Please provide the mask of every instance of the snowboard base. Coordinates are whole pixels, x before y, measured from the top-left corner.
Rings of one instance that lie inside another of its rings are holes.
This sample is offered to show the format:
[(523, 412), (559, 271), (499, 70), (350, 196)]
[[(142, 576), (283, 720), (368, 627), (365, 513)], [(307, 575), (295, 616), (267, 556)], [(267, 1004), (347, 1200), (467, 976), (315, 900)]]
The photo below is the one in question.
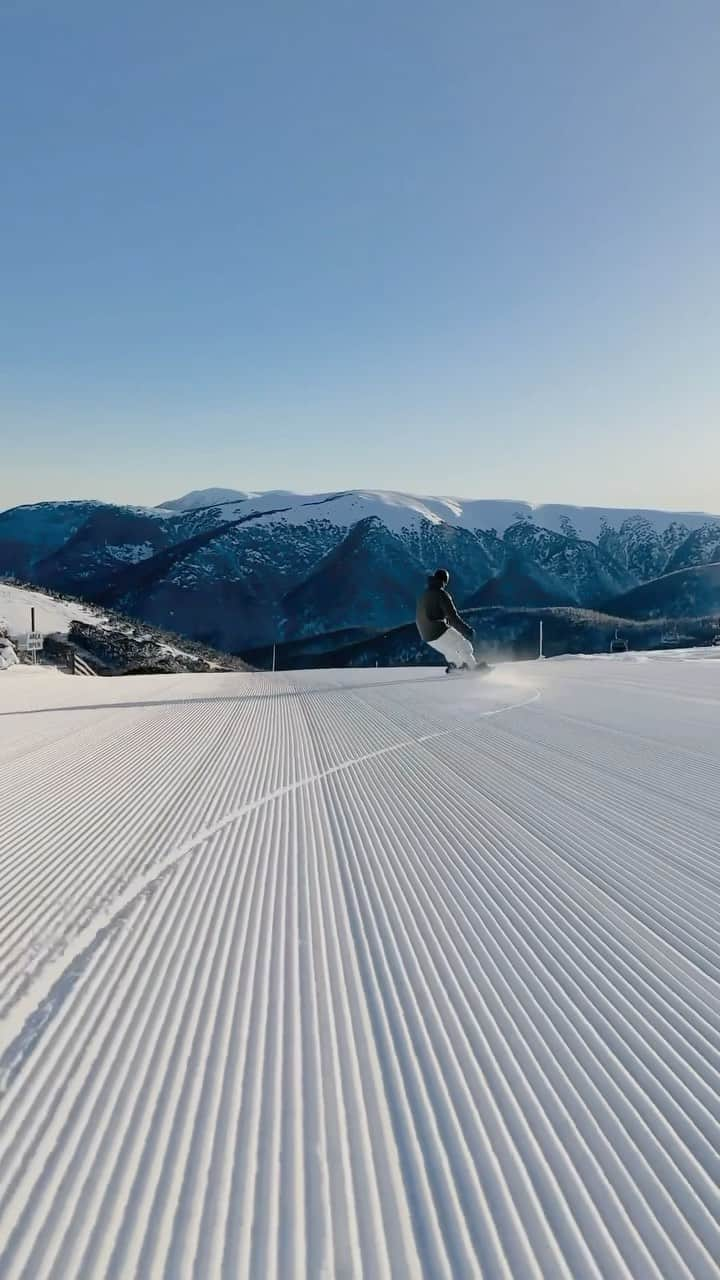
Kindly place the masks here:
[(458, 667), (451, 665), (445, 666), (446, 674), (471, 676), (474, 675), (487, 675), (494, 669), (491, 665), (485, 662), (478, 662), (474, 668), (462, 667)]

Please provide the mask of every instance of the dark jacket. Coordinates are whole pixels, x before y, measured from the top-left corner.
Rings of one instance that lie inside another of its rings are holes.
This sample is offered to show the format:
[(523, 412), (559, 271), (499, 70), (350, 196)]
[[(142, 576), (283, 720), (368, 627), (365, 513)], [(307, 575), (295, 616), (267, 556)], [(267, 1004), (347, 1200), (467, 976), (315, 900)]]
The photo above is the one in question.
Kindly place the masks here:
[(416, 622), (420, 634), (425, 643), (439, 639), (451, 626), (468, 639), (473, 638), (473, 630), (459, 616), (449, 593), (431, 578), (426, 589), (417, 601)]

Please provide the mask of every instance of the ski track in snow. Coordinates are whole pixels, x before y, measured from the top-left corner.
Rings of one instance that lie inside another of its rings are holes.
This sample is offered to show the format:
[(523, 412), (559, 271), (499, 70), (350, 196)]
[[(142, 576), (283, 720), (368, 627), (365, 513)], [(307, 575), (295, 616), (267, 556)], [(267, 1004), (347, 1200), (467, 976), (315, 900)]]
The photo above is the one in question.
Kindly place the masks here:
[(720, 1278), (720, 663), (666, 659), (646, 662), (570, 660), (503, 667), (487, 678), (446, 678), (431, 670), (77, 679), (3, 677), (0, 693), (0, 1274), (4, 1279), (335, 1277)]

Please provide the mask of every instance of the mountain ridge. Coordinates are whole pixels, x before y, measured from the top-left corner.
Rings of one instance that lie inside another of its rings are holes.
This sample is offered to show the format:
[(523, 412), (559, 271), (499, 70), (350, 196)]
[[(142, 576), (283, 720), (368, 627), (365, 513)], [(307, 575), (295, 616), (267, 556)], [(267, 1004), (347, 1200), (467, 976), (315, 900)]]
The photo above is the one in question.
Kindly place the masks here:
[[(460, 498), (448, 495), (423, 495), (400, 491), (361, 488), (330, 491), (323, 493), (304, 493), (288, 490), (255, 491), (251, 492), (236, 491), (243, 501), (254, 502), (281, 497), (294, 500), (293, 505), (299, 506), (319, 498), (327, 500), (346, 495), (355, 495), (391, 506), (406, 506), (419, 512), (424, 508), (450, 524), (467, 518), (468, 527), (498, 530), (498, 520), (506, 529), (519, 515), (555, 532), (563, 532), (560, 522), (567, 518), (575, 526), (578, 536), (592, 539), (600, 535), (602, 520), (621, 522), (638, 514), (655, 523), (665, 524), (680, 521), (696, 528), (708, 521), (720, 521), (720, 514), (701, 511), (635, 507), (619, 507), (555, 503), (534, 503), (517, 498), (496, 499)], [(218, 505), (212, 495), (226, 490), (196, 490), (158, 506), (157, 510), (173, 508), (188, 510)], [(190, 508), (189, 499), (196, 500)]]
[(653, 579), (607, 601), (607, 605), (624, 617), (640, 620), (663, 619), (677, 619), (698, 616), (704, 614), (720, 614), (720, 561), (676, 569)]
[[(392, 491), (346, 490), (298, 496), (282, 489), (240, 498), (242, 491), (198, 490), (187, 496), (195, 504), (152, 508), (78, 500), (24, 505), (0, 513), (0, 574), (76, 595), (229, 652), (331, 631), (391, 627), (410, 620), (425, 575), (442, 563), (452, 572), (452, 591), (460, 607), (498, 602), (519, 607), (542, 603), (594, 609), (669, 573), (671, 565), (696, 567), (715, 557), (720, 544), (720, 517), (689, 513), (526, 504), (520, 502), (421, 497)], [(208, 493), (223, 496), (233, 494), (227, 501), (202, 505)]]

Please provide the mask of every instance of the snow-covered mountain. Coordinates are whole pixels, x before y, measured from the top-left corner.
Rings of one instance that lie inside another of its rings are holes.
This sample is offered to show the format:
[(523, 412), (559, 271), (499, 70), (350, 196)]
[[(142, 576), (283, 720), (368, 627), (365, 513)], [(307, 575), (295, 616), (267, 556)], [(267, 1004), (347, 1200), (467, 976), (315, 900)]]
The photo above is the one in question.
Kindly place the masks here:
[(521, 606), (539, 602), (594, 607), (678, 568), (705, 564), (720, 555), (720, 517), (703, 514), (530, 504), (512, 500), (466, 500), (370, 490), (301, 495), (282, 490), (254, 494), (218, 489), (197, 491), (154, 508), (87, 502), (41, 503), (0, 512), (0, 573), (83, 597), (234, 653), (275, 639), (287, 640), (333, 630), (395, 626), (411, 617), (414, 599), (427, 571), (443, 563), (451, 570), (454, 592), (459, 604), (503, 602)]
[(353, 523), (360, 519), (375, 516), (393, 531), (398, 531), (420, 519), (435, 523), (441, 522), (472, 530), (492, 530), (501, 535), (519, 520), (527, 520), (538, 526), (560, 534), (569, 530), (582, 540), (597, 541), (605, 529), (615, 530), (640, 518), (644, 526), (660, 535), (675, 524), (690, 531), (701, 527), (709, 521), (720, 523), (720, 517), (701, 512), (673, 512), (651, 509), (594, 507), (560, 504), (532, 504), (518, 499), (462, 499), (454, 497), (420, 496), (402, 492), (375, 490), (336, 491), (316, 494), (303, 494), (286, 490), (276, 490), (259, 493), (210, 488), (196, 491), (161, 504), (157, 512), (222, 507), (221, 518), (232, 520), (253, 511), (258, 512), (283, 505), (297, 512), (293, 519), (304, 520), (303, 512), (320, 503), (333, 504), (334, 517), (340, 522)]
[(211, 488), (203, 490), (194, 490), (182, 496), (160, 504), (160, 510), (170, 510), (185, 511), (228, 502), (246, 500), (258, 495), (250, 492), (226, 488)]

